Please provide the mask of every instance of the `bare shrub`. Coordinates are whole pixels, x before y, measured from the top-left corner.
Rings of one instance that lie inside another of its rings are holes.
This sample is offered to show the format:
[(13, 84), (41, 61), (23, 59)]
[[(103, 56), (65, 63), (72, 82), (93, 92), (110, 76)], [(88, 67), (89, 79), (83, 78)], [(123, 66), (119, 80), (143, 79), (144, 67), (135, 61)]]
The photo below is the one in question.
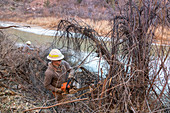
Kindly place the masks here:
[[(97, 81), (97, 85), (81, 92), (75, 95), (74, 97), (65, 99), (65, 100), (69, 100), (88, 97), (88, 101), (81, 102), (77, 102), (58, 107), (57, 109), (61, 112), (164, 112), (168, 111), (170, 106), (169, 101), (169, 66), (168, 64), (170, 59), (169, 54), (170, 50), (169, 46), (158, 45), (155, 43), (155, 31), (158, 26), (162, 26), (162, 28), (169, 25), (168, 9), (167, 1), (144, 1), (140, 0), (137, 2), (129, 0), (121, 7), (120, 11), (113, 18), (111, 22), (112, 27), (106, 36), (102, 37), (93, 29), (89, 25), (73, 20), (70, 21), (66, 20), (62, 20), (59, 24), (57, 30), (62, 32), (59, 36), (57, 35), (50, 48), (55, 48), (61, 41), (62, 43), (61, 48), (68, 48), (68, 50), (73, 49), (74, 51), (87, 52), (90, 54), (96, 50), (99, 55), (99, 61), (102, 56), (109, 65), (109, 69), (106, 75), (102, 76), (94, 74), (80, 66), (84, 63), (84, 58), (79, 65), (74, 67), (76, 70), (81, 69), (80, 74), (77, 70), (77, 80), (82, 82), (82, 87), (86, 85), (88, 86), (95, 81)], [(0, 42), (0, 73), (3, 78), (8, 77), (8, 78), (13, 77), (15, 81), (20, 84), (24, 84), (23, 90), (29, 91), (33, 100), (43, 101), (46, 106), (48, 102), (53, 104), (57, 103), (47, 99), (48, 95), (42, 85), (43, 78), (43, 74), (46, 68), (46, 61), (43, 62), (48, 53), (48, 49), (39, 52), (42, 54), (35, 53), (33, 57), (21, 53), (8, 38), (5, 38), (3, 33), (1, 33)], [(88, 83), (83, 82), (88, 80)]]
[[(10, 85), (5, 83), (9, 83), (7, 82), (15, 83), (19, 89), (20, 90), (22, 90), (22, 94), (26, 93), (25, 94), (33, 100), (38, 100), (40, 103), (42, 97), (44, 98), (48, 96), (45, 92), (46, 92), (45, 88), (43, 86), (44, 72), (46, 68), (46, 63), (43, 59), (46, 57), (45, 55), (40, 48), (38, 48), (34, 51), (32, 51), (31, 55), (23, 52), (20, 48), (15, 45), (16, 43), (15, 41), (11, 41), (7, 36), (1, 32), (0, 37), (0, 73), (2, 73), (0, 77), (4, 79), (4, 84), (8, 85)], [(8, 88), (12, 89), (13, 85)], [(8, 80), (7, 77), (8, 78), (11, 78), (9, 82)], [(39, 96), (36, 95), (38, 94)]]
[[(19, 100), (24, 102), (26, 101), (35, 106), (47, 106), (56, 104), (57, 102), (54, 97), (50, 91), (46, 90), (43, 84), (44, 78), (44, 73), (47, 68), (47, 61), (46, 57), (51, 49), (52, 48), (56, 48), (56, 44), (55, 46), (53, 42), (49, 47), (38, 47), (34, 48), (34, 51), (29, 52), (31, 53), (26, 53), (22, 51), (22, 47), (20, 47), (16, 46), (17, 40), (21, 38), (19, 38), (14, 41), (10, 40), (10, 37), (8, 37), (8, 34), (4, 34), (1, 30), (0, 33), (0, 85), (3, 87), (13, 91), (15, 95), (16, 94), (21, 96), (23, 100)], [(94, 74), (89, 72), (85, 68), (81, 67), (82, 71), (77, 73), (77, 79), (81, 78), (85, 80), (80, 83), (81, 86), (85, 86), (88, 83), (95, 80), (96, 79)], [(67, 105), (61, 106), (58, 108), (51, 109), (51, 112), (58, 110), (62, 112), (71, 111), (69, 112), (75, 111), (79, 112), (81, 110), (77, 107), (82, 106), (82, 105), (77, 104), (75, 107), (75, 104), (70, 104), (69, 106)], [(75, 95), (80, 95), (85, 92), (89, 91), (88, 90), (84, 90), (79, 92)], [(76, 98), (74, 97), (65, 98), (63, 101), (72, 100)], [(64, 55), (65, 55), (65, 59), (69, 58), (69, 54), (63, 51)], [(20, 108), (15, 108), (18, 113), (20, 110)], [(85, 96), (89, 96), (88, 94), (84, 95)], [(8, 110), (8, 108), (5, 109)]]
[[(155, 112), (155, 109), (160, 110), (164, 110), (169, 108), (169, 104), (164, 104), (169, 100), (168, 91), (168, 86), (169, 68), (166, 62), (170, 61), (169, 60), (169, 46), (153, 45), (154, 37), (156, 26), (160, 25), (163, 27), (169, 24), (166, 13), (159, 14), (163, 12), (167, 12), (166, 2), (159, 1), (157, 2), (153, 1), (145, 2), (147, 1), (132, 2), (132, 0), (128, 0), (121, 10), (119, 14), (114, 16), (112, 21), (113, 27), (108, 34), (104, 38), (99, 36), (98, 33), (89, 26), (85, 24), (83, 25), (76, 21), (72, 21), (62, 20), (58, 26), (58, 31), (64, 31), (60, 38), (56, 37), (56, 40), (63, 43), (63, 47), (66, 47), (81, 51), (83, 46), (85, 51), (89, 52), (90, 49), (95, 49), (99, 52), (100, 56), (106, 60), (110, 67), (107, 75), (105, 75), (105, 79), (102, 83), (102, 87), (98, 91), (97, 96), (90, 101), (97, 103), (92, 106), (91, 104), (87, 104), (90, 110), (100, 112), (108, 112), (112, 109), (112, 112)], [(158, 103), (155, 105), (151, 104), (154, 102)]]

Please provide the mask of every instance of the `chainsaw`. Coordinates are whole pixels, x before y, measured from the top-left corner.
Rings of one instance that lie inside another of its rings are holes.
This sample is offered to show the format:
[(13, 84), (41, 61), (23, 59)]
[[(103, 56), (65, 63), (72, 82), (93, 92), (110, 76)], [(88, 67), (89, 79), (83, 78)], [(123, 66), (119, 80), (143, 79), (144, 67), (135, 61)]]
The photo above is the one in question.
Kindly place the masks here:
[(96, 84), (92, 85), (88, 85), (84, 87), (80, 88), (76, 88), (76, 87), (71, 85), (71, 80), (69, 81), (68, 79), (68, 82), (64, 82), (61, 86), (61, 90), (66, 94), (74, 94), (80, 91), (92, 88), (94, 88), (94, 86), (98, 85)]

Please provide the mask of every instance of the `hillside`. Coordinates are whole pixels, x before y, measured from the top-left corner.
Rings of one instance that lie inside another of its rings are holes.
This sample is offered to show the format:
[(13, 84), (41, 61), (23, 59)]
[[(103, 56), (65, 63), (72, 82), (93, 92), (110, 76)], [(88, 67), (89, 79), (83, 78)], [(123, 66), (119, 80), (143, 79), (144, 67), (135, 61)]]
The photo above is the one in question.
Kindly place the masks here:
[[(81, 0), (56, 0), (26, 0), (10, 0), (8, 1), (0, 1), (1, 5), (0, 4), (1, 14), (2, 14), (1, 19), (6, 17), (11, 18), (18, 16), (22, 18), (25, 17), (27, 17), (27, 19), (31, 17), (45, 17), (49, 16), (52, 17), (78, 17), (86, 19), (89, 18), (96, 20), (108, 20), (112, 18), (112, 14), (114, 14), (113, 10), (113, 6), (109, 5), (109, 4), (102, 0), (82, 0), (82, 2), (80, 3)], [(12, 16), (7, 15), (9, 14), (12, 14)]]

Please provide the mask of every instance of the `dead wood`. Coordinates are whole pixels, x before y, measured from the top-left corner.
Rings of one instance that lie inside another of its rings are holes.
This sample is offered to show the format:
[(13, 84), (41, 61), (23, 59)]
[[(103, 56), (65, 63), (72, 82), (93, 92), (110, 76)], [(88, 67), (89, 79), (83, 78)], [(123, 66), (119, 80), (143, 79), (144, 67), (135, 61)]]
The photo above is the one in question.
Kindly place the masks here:
[(16, 28), (25, 27), (30, 28), (30, 26), (13, 26), (1, 27), (0, 25), (0, 29), (5, 29), (12, 28)]
[[(91, 49), (95, 49), (107, 62), (109, 66), (109, 70), (107, 75), (105, 75), (105, 80), (101, 83), (103, 84), (102, 89), (98, 90), (99, 109), (104, 104), (110, 104), (105, 106), (109, 111), (110, 108), (118, 110), (121, 112), (130, 112), (134, 111), (137, 112), (141, 111), (146, 112), (151, 109), (153, 110), (155, 106), (147, 105), (150, 96), (155, 98), (156, 95), (156, 101), (159, 101), (159, 105), (162, 106), (163, 103), (159, 98), (157, 92), (152, 89), (154, 84), (158, 87), (155, 83), (156, 76), (157, 77), (161, 70), (164, 72), (164, 84), (160, 85), (162, 88), (160, 92), (159, 92), (161, 97), (163, 92), (166, 95), (164, 91), (167, 89), (168, 83), (166, 78), (168, 73), (167, 66), (163, 65), (167, 60), (167, 56), (169, 53), (169, 48), (164, 47), (160, 46), (160, 48), (152, 45), (155, 39), (154, 36), (156, 26), (165, 26), (165, 22), (169, 26), (169, 22), (162, 18), (166, 18), (168, 16), (166, 14), (161, 16), (158, 11), (162, 6), (166, 6), (164, 2), (157, 2), (157, 3), (153, 1), (148, 4), (146, 2), (142, 1), (140, 5), (133, 1), (129, 0), (123, 7), (120, 14), (113, 16), (112, 24), (109, 25), (114, 29), (111, 29), (108, 36), (102, 37), (89, 25), (80, 23), (75, 20), (61, 20), (58, 26), (58, 31), (63, 31), (59, 37), (56, 36), (56, 43), (62, 43), (61, 47), (71, 48), (76, 51), (82, 51), (82, 49), (87, 52)], [(158, 59), (161, 58), (161, 64), (158, 71), (151, 67), (153, 60), (159, 65), (156, 59)], [(151, 89), (156, 93), (150, 95)], [(155, 71), (158, 73), (153, 75), (150, 73)], [(167, 7), (162, 10), (167, 11)], [(114, 86), (119, 86), (115, 88)], [(165, 103), (163, 106), (166, 106)]]
[(84, 99), (80, 99), (69, 101), (58, 103), (54, 105), (46, 107), (39, 107), (26, 110), (22, 111), (25, 113), (25, 112), (34, 110), (39, 109), (47, 109), (52, 107), (59, 106), (65, 104), (72, 103), (73, 102), (77, 102), (81, 101), (88, 100), (88, 98), (82, 98)]

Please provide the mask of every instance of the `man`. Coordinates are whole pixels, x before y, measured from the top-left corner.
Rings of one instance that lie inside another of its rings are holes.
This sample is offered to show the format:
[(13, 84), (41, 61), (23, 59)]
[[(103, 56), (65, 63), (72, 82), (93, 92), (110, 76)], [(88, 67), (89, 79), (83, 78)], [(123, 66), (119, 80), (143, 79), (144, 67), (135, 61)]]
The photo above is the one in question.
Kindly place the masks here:
[(31, 41), (27, 41), (25, 46), (23, 48), (23, 52), (30, 54), (30, 52), (34, 49), (32, 48), (31, 47)]
[[(69, 64), (69, 63), (63, 60), (64, 56), (58, 49), (52, 49), (47, 57), (47, 59), (51, 60), (52, 61), (48, 63), (48, 67), (46, 71), (45, 70), (45, 75), (44, 84), (45, 88), (52, 91), (54, 96), (58, 98), (57, 99), (58, 101), (62, 99), (63, 97), (62, 95), (63, 91), (61, 89), (61, 85), (65, 82), (66, 82), (72, 78), (73, 78), (74, 71)], [(68, 74), (69, 72), (69, 76)]]

